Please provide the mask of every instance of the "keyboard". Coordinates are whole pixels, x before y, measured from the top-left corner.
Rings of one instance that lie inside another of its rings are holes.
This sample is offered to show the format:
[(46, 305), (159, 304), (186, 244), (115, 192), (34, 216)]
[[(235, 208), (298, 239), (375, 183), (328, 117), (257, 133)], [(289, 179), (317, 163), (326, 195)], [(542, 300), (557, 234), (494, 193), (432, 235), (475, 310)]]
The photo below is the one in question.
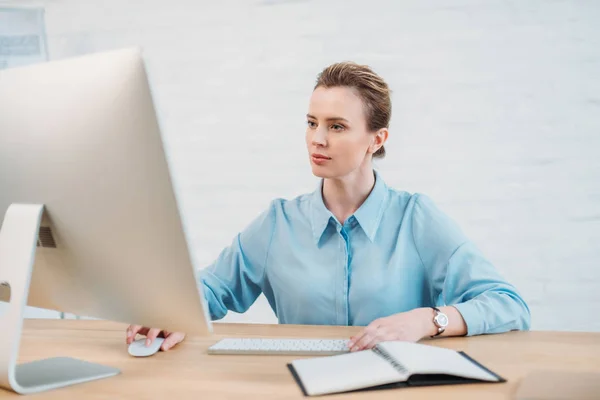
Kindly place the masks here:
[(281, 338), (277, 339), (273, 338), (224, 338), (208, 348), (208, 354), (271, 355), (296, 355), (300, 356), (309, 355), (333, 355), (345, 353), (349, 351), (348, 344), (348, 339), (291, 339)]

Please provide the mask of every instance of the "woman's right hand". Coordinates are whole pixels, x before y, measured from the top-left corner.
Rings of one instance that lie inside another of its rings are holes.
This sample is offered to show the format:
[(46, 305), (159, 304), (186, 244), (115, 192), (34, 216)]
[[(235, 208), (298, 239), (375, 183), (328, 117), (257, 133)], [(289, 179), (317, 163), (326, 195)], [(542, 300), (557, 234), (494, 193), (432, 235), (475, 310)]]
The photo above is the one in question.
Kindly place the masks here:
[(126, 335), (126, 343), (129, 345), (134, 341), (137, 334), (144, 335), (147, 337), (146, 342), (146, 346), (149, 346), (159, 335), (165, 339), (161, 347), (161, 351), (167, 351), (185, 339), (185, 333), (177, 332), (170, 332), (154, 328), (149, 328), (138, 325), (131, 325), (127, 328)]

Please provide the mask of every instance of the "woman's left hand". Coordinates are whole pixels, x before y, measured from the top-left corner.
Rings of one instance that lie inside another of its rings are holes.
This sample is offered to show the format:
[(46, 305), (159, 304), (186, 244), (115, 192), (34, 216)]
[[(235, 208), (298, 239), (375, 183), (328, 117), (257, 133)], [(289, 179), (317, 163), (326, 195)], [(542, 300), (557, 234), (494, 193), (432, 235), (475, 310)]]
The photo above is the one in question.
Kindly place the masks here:
[[(358, 351), (372, 348), (379, 342), (396, 340), (403, 341), (416, 342), (429, 334), (431, 330), (435, 327), (433, 323), (433, 314), (431, 310), (423, 309), (416, 309), (410, 311), (396, 314), (375, 320), (371, 323), (358, 334), (350, 338), (349, 346), (351, 351)], [(430, 319), (425, 313), (427, 312), (432, 315)]]

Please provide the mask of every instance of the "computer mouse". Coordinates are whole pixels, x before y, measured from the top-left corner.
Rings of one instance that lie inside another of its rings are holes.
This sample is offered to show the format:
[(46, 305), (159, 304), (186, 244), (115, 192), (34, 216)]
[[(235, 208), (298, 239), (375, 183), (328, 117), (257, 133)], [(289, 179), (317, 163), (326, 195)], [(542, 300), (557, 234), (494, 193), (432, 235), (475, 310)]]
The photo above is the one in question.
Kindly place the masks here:
[(142, 338), (134, 341), (129, 345), (128, 350), (129, 354), (136, 357), (145, 357), (153, 355), (158, 352), (161, 346), (164, 341), (164, 338), (156, 338), (149, 346), (145, 346), (146, 338)]

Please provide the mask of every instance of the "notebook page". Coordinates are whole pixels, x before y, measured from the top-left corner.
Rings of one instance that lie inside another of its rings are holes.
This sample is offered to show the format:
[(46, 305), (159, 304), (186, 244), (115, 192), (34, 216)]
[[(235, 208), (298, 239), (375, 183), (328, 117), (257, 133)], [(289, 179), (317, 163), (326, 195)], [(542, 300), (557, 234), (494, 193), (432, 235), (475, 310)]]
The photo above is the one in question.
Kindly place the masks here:
[(469, 378), (478, 379), (486, 381), (498, 381), (498, 378), (473, 363), (454, 350), (429, 345), (406, 342), (394, 341), (390, 342), (380, 343), (378, 346), (386, 351), (401, 364), (410, 371), (410, 374), (446, 374)]
[(309, 395), (316, 395), (340, 392), (370, 387), (385, 384), (404, 381), (409, 377), (402, 374), (380, 356), (369, 350), (362, 351), (331, 356), (294, 360), (292, 364)]

